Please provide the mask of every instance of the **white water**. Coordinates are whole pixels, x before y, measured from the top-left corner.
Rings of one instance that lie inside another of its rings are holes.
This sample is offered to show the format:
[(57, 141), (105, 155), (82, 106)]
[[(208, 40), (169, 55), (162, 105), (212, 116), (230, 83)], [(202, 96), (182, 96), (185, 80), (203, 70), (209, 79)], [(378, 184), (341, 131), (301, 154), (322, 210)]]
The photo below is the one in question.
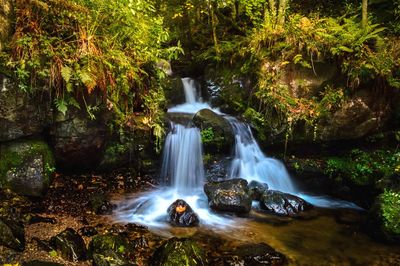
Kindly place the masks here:
[(245, 179), (249, 182), (254, 180), (263, 183), (267, 183), (270, 189), (279, 191), (295, 195), (316, 206), (328, 208), (347, 208), (362, 209), (353, 203), (336, 199), (326, 196), (320, 196), (310, 195), (302, 192), (297, 189), (285, 167), (285, 166), (281, 161), (265, 156), (254, 138), (250, 128), (247, 124), (240, 122), (235, 118), (231, 117), (227, 117), (227, 119), (231, 124), (235, 137), (235, 142), (234, 159), (232, 160), (229, 178), (233, 178), (237, 177)]
[(161, 175), (167, 185), (169, 183), (180, 193), (190, 193), (191, 191), (202, 187), (204, 180), (204, 170), (202, 156), (202, 148), (200, 130), (192, 127), (186, 128), (185, 126), (178, 124), (172, 124), (172, 130), (168, 135), (165, 142)]
[[(171, 130), (167, 136), (164, 148), (161, 176), (167, 186), (154, 191), (138, 194), (124, 201), (115, 212), (117, 220), (124, 222), (132, 222), (154, 227), (166, 227), (166, 209), (177, 199), (184, 199), (200, 217), (200, 224), (211, 225), (217, 229), (237, 225), (237, 220), (228, 219), (210, 212), (206, 197), (203, 191), (204, 173), (201, 138), (199, 129), (178, 124), (171, 124)], [(253, 180), (268, 184), (270, 189), (276, 190), (296, 195), (316, 206), (331, 208), (351, 208), (360, 209), (355, 204), (325, 196), (315, 196), (300, 192), (293, 183), (283, 163), (278, 160), (265, 156), (253, 136), (249, 126), (232, 117), (225, 116), (232, 126), (235, 137), (234, 159), (232, 161), (229, 174), (230, 178), (241, 177), (249, 182)], [(186, 103), (169, 109), (168, 112), (195, 113), (205, 107), (221, 114), (218, 110), (211, 108), (207, 103), (203, 103), (200, 96), (196, 91), (193, 80), (186, 78), (182, 80), (185, 92)]]
[(197, 92), (194, 80), (189, 78), (182, 78), (182, 82), (184, 90), (186, 102), (182, 104), (169, 108), (168, 111), (170, 113), (185, 113), (194, 114), (203, 109), (209, 109), (219, 114), (221, 114), (221, 113), (218, 108), (211, 108), (211, 107), (208, 103), (204, 102), (203, 101), (201, 95)]
[[(233, 226), (233, 221), (222, 216), (212, 213), (209, 208), (207, 199), (203, 191), (204, 179), (204, 168), (202, 156), (202, 147), (200, 131), (198, 128), (171, 123), (171, 129), (165, 141), (161, 174), (165, 187), (149, 192), (134, 195), (133, 197), (125, 200), (115, 211), (116, 219), (122, 222), (131, 222), (143, 224), (157, 228), (163, 227), (167, 226), (166, 219), (166, 212), (169, 206), (177, 199), (184, 199), (200, 217), (200, 224), (211, 225), (215, 228), (225, 228), (229, 226)], [(212, 109), (207, 103), (202, 103), (201, 97), (196, 91), (193, 80), (187, 78), (182, 79), (184, 87), (186, 103), (175, 107), (168, 110), (168, 112), (193, 113), (205, 108)]]

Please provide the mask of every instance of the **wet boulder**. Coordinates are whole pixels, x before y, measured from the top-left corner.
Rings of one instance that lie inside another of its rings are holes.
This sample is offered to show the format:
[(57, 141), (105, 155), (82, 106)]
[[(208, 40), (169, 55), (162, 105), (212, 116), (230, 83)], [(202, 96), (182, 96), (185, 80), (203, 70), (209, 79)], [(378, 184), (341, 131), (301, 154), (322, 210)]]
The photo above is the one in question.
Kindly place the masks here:
[(101, 266), (106, 265), (129, 265), (128, 259), (126, 258), (125, 254), (131, 252), (132, 248), (128, 241), (125, 237), (120, 234), (106, 234), (104, 235), (98, 235), (94, 236), (92, 240), (89, 244), (89, 251), (88, 253), (89, 257), (93, 259), (93, 264)]
[(220, 256), (212, 261), (211, 265), (216, 266), (234, 265), (253, 266), (272, 265), (277, 266), (282, 265), (286, 265), (287, 261), (286, 257), (282, 254), (276, 251), (271, 247), (263, 242), (258, 244), (245, 244), (238, 247), (233, 250), (226, 253), (222, 256)]
[(20, 224), (13, 221), (14, 222), (4, 220), (0, 218), (0, 245), (2, 245), (18, 251), (23, 251), (25, 248), (25, 236), (24, 227)]
[(30, 140), (28, 141), (23, 141), (13, 142), (1, 145), (0, 146), (0, 185), (2, 185), (21, 195), (39, 197), (44, 196), (50, 184), (53, 173), (55, 168), (53, 156), (52, 152), (47, 144), (40, 140)]
[(198, 111), (193, 118), (194, 123), (201, 131), (203, 145), (205, 152), (213, 154), (217, 153), (224, 154), (229, 154), (231, 148), (234, 143), (234, 135), (231, 127), (228, 121), (221, 116), (209, 109), (203, 109)]
[(83, 239), (74, 229), (68, 228), (50, 239), (50, 244), (64, 259), (75, 262), (87, 259), (86, 258), (86, 247)]
[(260, 208), (274, 214), (285, 216), (295, 216), (301, 212), (312, 208), (312, 205), (300, 198), (296, 196), (278, 191), (268, 190), (263, 193), (260, 199)]
[(268, 186), (266, 183), (262, 183), (254, 180), (250, 182), (248, 186), (250, 190), (252, 196), (252, 200), (260, 200), (264, 192), (265, 192), (268, 190)]
[(167, 218), (168, 222), (176, 226), (182, 226), (184, 227), (195, 226), (199, 224), (199, 217), (185, 201), (181, 199), (178, 199), (169, 206), (167, 210), (168, 217)]
[(167, 265), (181, 265), (194, 266), (209, 265), (208, 261), (203, 250), (199, 246), (197, 243), (190, 239), (186, 238), (179, 239), (175, 237), (170, 239), (165, 242), (158, 248), (157, 248), (152, 257), (150, 265), (156, 266)]
[(250, 212), (252, 203), (251, 194), (247, 185), (247, 181), (243, 179), (232, 179), (223, 181), (215, 182), (209, 182), (204, 186), (204, 190), (208, 198), (209, 206), (213, 209), (219, 211), (225, 211), (239, 213), (246, 213)]

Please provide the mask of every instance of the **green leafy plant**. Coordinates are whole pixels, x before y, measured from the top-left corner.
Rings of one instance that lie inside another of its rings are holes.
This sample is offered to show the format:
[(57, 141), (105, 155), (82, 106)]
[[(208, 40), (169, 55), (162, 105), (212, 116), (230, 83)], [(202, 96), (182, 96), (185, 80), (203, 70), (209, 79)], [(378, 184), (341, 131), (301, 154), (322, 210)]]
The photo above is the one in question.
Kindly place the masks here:
[(392, 234), (400, 235), (400, 193), (393, 191), (389, 190), (385, 190), (384, 193), (380, 195), (382, 207), (381, 208), (383, 221), (383, 225), (386, 231)]
[(201, 135), (202, 143), (205, 144), (209, 143), (213, 141), (215, 136), (214, 133), (213, 129), (210, 127), (207, 128), (202, 130), (201, 131)]

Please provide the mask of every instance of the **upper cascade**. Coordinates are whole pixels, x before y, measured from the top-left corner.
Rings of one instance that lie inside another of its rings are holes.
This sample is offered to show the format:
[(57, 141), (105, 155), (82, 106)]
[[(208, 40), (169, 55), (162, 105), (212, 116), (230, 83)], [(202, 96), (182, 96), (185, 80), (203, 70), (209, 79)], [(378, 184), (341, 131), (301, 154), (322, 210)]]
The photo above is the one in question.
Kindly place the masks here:
[(170, 113), (185, 113), (194, 114), (203, 109), (208, 109), (212, 110), (217, 113), (221, 113), (218, 108), (213, 108), (207, 103), (203, 102), (200, 92), (196, 89), (196, 85), (194, 80), (190, 78), (186, 77), (182, 78), (182, 82), (184, 90), (185, 98), (185, 103), (169, 108), (168, 111)]

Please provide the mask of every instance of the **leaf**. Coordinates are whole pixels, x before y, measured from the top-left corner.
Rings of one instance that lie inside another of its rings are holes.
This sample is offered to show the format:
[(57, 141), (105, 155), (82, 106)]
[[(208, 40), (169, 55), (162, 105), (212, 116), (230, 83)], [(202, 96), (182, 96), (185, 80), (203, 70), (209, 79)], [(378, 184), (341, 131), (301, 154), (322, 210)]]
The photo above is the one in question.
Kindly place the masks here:
[(84, 70), (79, 72), (79, 77), (81, 81), (86, 87), (87, 88), (89, 93), (91, 93), (96, 85), (96, 84), (95, 80), (93, 80), (89, 72)]
[(55, 99), (54, 102), (56, 107), (58, 111), (62, 113), (64, 115), (65, 115), (68, 108), (67, 107), (67, 103), (63, 100), (65, 99), (58, 98), (60, 99)]
[(72, 69), (71, 68), (67, 66), (63, 66), (61, 70), (61, 75), (67, 84), (68, 83), (69, 83), (72, 73)]
[(347, 52), (352, 53), (354, 50), (345, 46), (339, 46), (338, 48), (339, 50)]

